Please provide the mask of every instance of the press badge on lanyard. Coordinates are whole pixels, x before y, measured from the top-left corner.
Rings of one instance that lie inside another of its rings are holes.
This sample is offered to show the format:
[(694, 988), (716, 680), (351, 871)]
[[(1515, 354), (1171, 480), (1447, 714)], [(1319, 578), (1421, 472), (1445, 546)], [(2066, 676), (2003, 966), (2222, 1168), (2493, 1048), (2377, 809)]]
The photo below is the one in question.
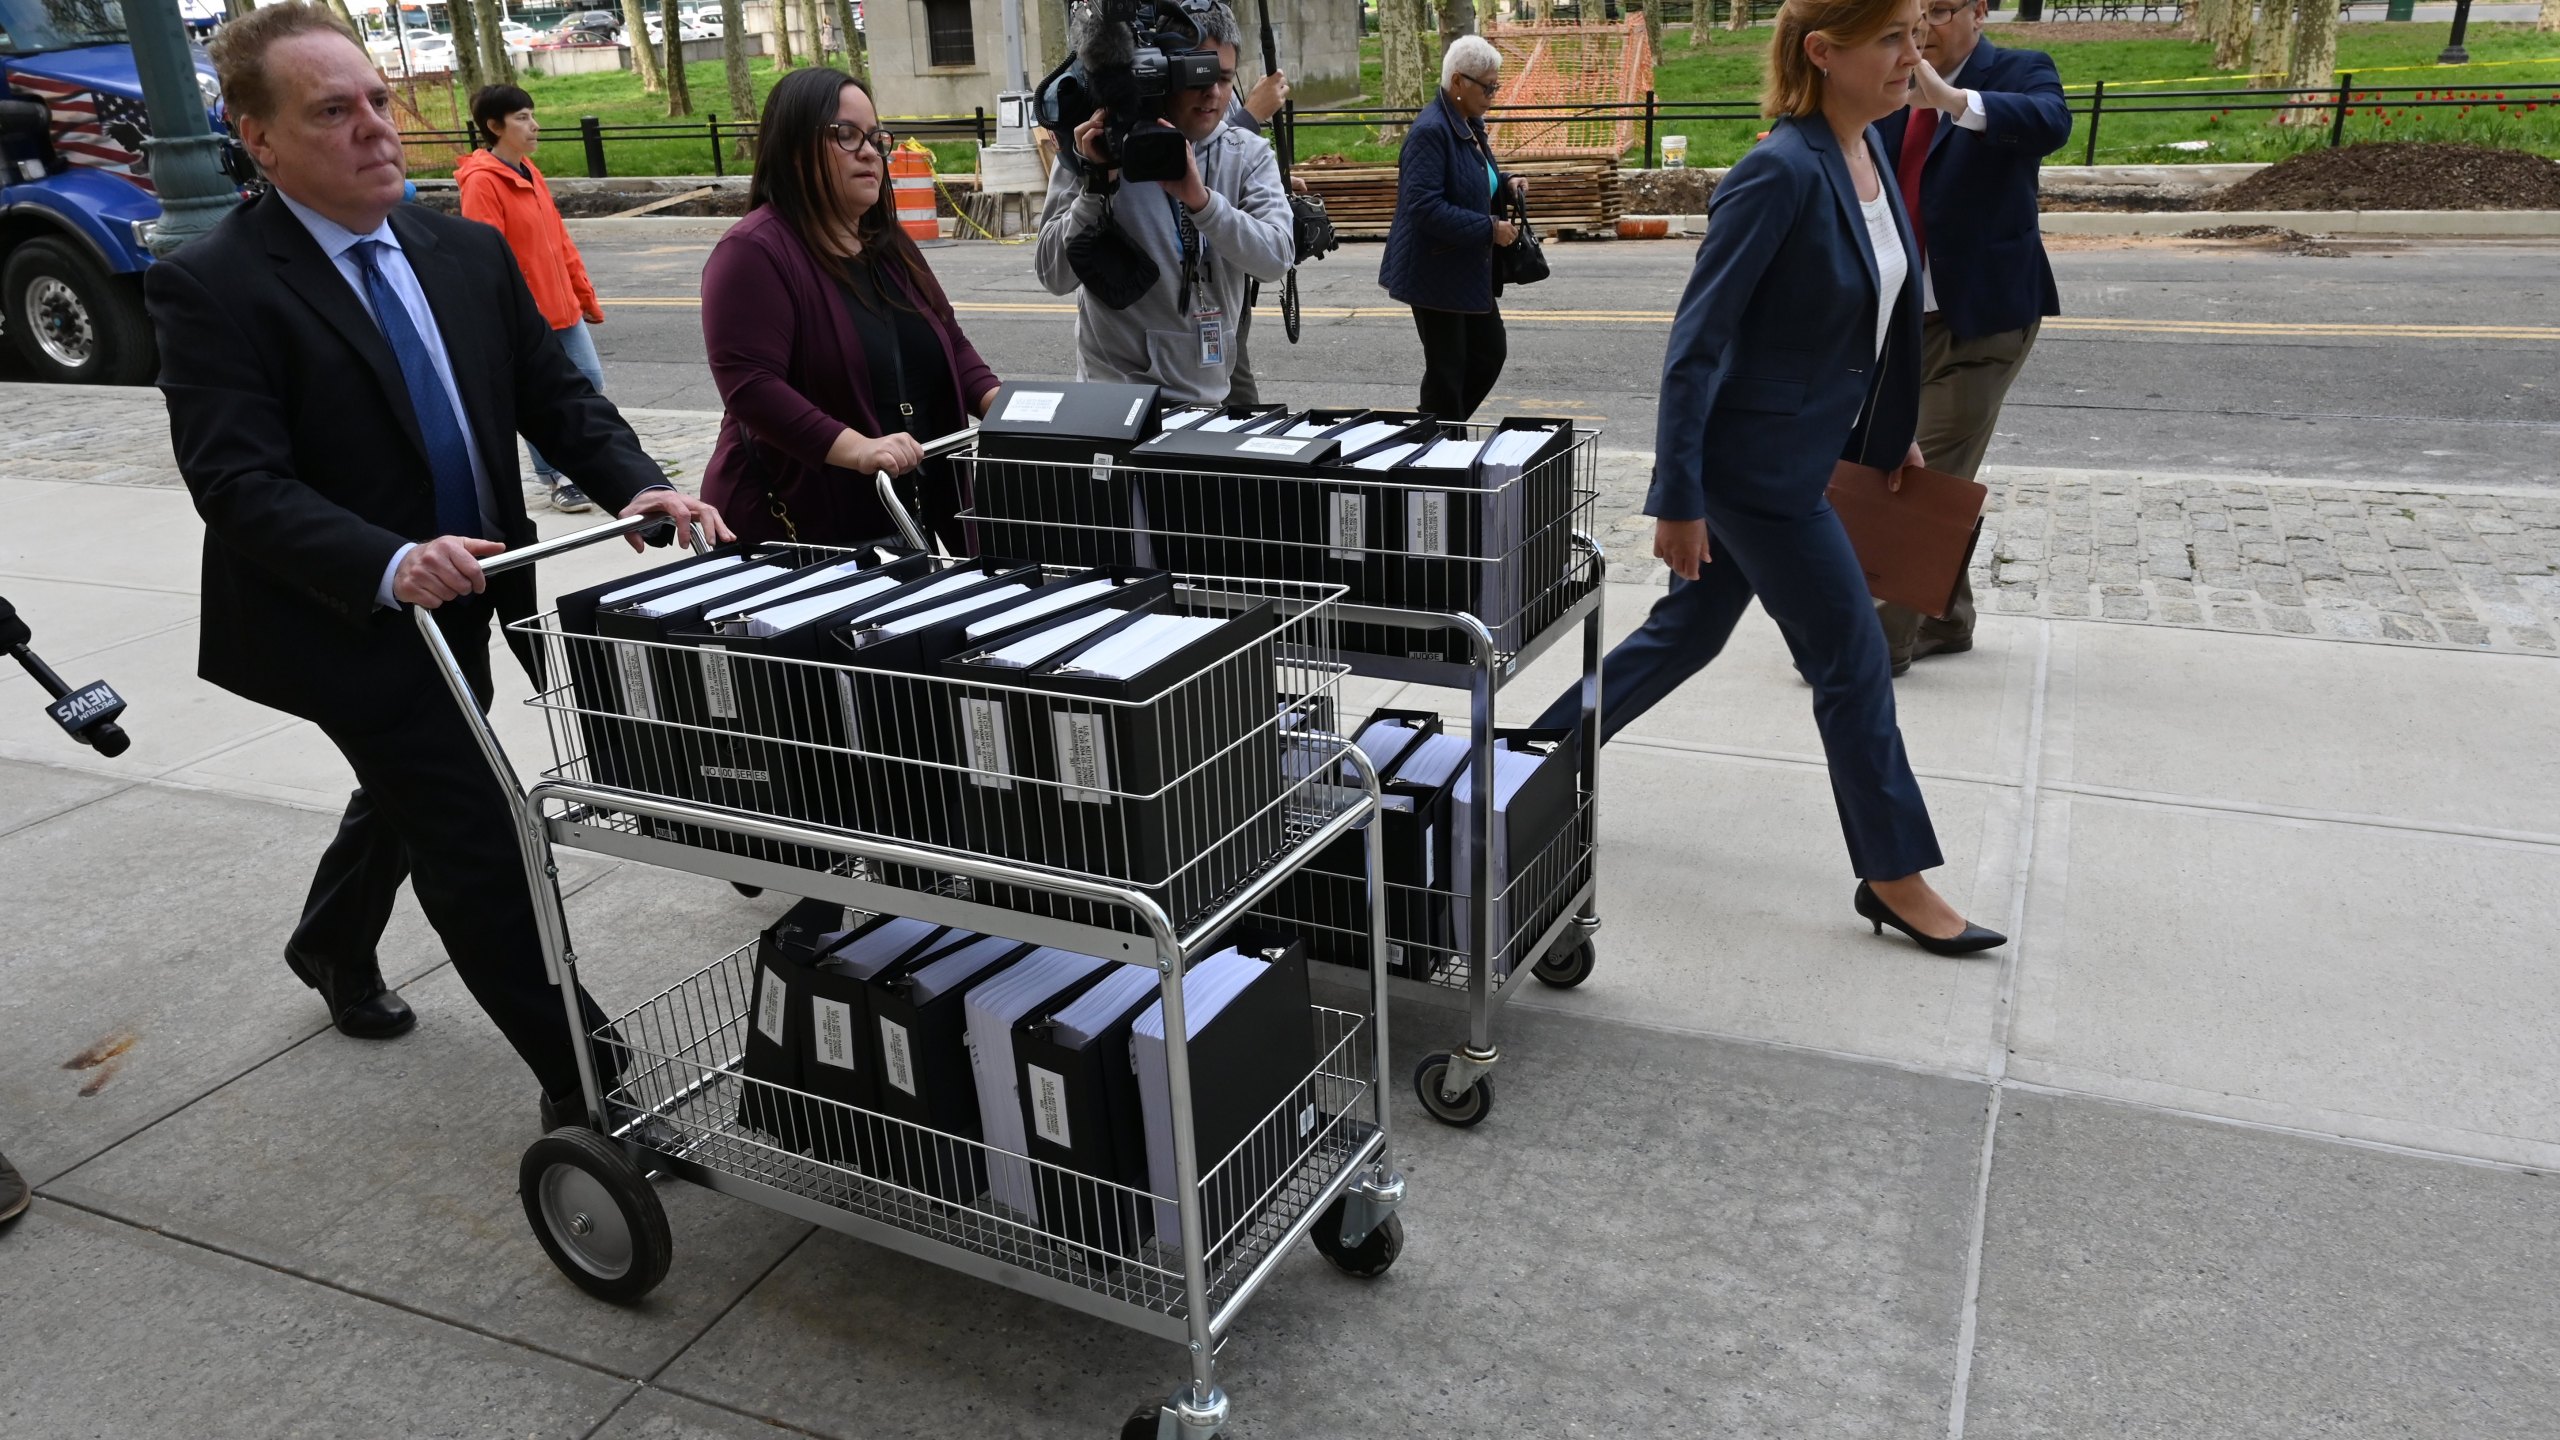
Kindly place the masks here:
[(1204, 294), (1202, 305), (1193, 311), (1200, 352), (1200, 363), (1205, 367), (1218, 367), (1223, 365), (1223, 313), (1207, 301)]
[(1184, 270), (1180, 301), (1194, 321), (1200, 364), (1207, 368), (1224, 366), (1224, 318), (1209, 282), (1210, 266), (1203, 244), (1186, 208), (1168, 193), (1167, 202), (1173, 213)]

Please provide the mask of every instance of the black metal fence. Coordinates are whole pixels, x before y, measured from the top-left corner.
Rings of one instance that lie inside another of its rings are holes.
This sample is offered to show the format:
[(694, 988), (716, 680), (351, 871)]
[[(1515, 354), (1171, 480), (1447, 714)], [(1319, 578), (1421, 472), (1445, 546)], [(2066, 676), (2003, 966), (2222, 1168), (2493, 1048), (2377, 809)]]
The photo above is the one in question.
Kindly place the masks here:
[[(620, 143), (697, 141), (703, 145), (711, 176), (725, 176), (732, 144), (752, 148), (759, 130), (756, 122), (725, 122), (714, 112), (702, 120), (607, 124), (592, 116), (580, 117), (579, 132), (586, 176), (599, 179), (609, 176), (609, 147)], [(971, 116), (886, 117), (882, 125), (901, 139), (991, 142), (994, 137), (993, 121), (986, 108), (978, 107)], [(451, 140), (461, 151), (473, 148), (474, 136), (468, 127), (452, 129), (402, 132), (403, 145), (430, 144)]]
[[(2095, 83), (2083, 94), (2067, 95), (2084, 164), (2094, 164), (2104, 121), (2146, 115), (2293, 112), (2303, 123), (2324, 125), (2330, 147), (2343, 144), (2348, 115), (2361, 105), (2387, 106), (2392, 109), (2481, 108), (2482, 99), (2451, 95), (2446, 81), (2420, 86), (2357, 86), (2353, 72), (2340, 72), (2334, 86), (2293, 89), (2220, 88), (2168, 92)], [(1704, 122), (1767, 123), (1754, 99), (1664, 102), (1648, 91), (1643, 102), (1579, 106), (1529, 105), (1491, 107), (1488, 121), (1551, 122), (1556, 121), (1641, 122), (1643, 166), (1656, 165), (1659, 128), (1667, 125)], [(1293, 131), (1337, 129), (1375, 130), (1411, 124), (1419, 109), (1385, 107), (1302, 111), (1290, 105), (1280, 123)], [(2506, 90), (2560, 96), (2560, 81), (2504, 82)], [(2560, 123), (2560, 104), (2545, 104), (2556, 123)]]

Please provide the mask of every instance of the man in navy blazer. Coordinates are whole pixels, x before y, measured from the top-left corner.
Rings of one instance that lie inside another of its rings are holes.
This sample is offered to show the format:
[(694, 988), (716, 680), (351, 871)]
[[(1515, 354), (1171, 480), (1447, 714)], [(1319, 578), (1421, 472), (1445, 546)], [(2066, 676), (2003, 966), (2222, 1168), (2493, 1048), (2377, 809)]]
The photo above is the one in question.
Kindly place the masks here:
[[(1988, 0), (1929, 0), (1911, 107), (1878, 123), (1923, 256), (1923, 383), (1918, 444), (1929, 468), (1973, 478), (1985, 455), (2007, 390), (2034, 343), (2043, 317), (2059, 313), (2058, 295), (2038, 229), (2038, 178), (2041, 158), (2067, 143), (2072, 121), (2053, 61), (2042, 52), (1998, 48), (1983, 32)], [(1944, 621), (1880, 602), (1879, 613), (1897, 675), (1915, 658), (1970, 650), (1975, 613), (1968, 580)]]

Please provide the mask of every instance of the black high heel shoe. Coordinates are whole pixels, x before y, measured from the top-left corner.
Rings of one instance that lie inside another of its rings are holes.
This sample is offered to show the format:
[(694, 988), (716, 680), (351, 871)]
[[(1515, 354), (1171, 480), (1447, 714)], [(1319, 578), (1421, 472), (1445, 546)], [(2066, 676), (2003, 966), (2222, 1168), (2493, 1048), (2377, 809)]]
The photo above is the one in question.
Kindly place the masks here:
[(1862, 879), (1852, 899), (1856, 913), (1872, 922), (1877, 936), (1889, 925), (1901, 932), (1929, 953), (1944, 956), (1965, 955), (2004, 945), (2008, 938), (2001, 933), (1969, 923), (1962, 933), (1952, 938), (1940, 939), (1921, 932), (1900, 917)]

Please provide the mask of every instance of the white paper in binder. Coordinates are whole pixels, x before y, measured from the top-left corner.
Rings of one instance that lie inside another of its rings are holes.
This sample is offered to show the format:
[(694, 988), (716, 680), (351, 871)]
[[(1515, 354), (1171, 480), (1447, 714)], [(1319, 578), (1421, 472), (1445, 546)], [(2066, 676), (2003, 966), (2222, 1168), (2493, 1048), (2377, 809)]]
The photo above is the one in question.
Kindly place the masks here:
[(674, 573), (662, 571), (606, 594), (598, 602), (600, 608), (614, 605), (677, 582), (679, 577), (689, 580), (699, 580), (747, 563), (748, 557), (741, 553), (700, 559), (685, 564)]
[(1418, 442), (1405, 442), (1386, 447), (1353, 462), (1355, 468), (1366, 471), (1387, 471), (1422, 447)]
[[(1160, 1000), (1132, 1022), (1130, 1054), (1138, 1081), (1146, 1136), (1150, 1191), (1159, 1197), (1173, 1197), (1177, 1182), (1164, 1008)], [(1267, 968), (1269, 963), (1231, 948), (1202, 959), (1184, 976), (1182, 994), (1186, 1025), (1186, 1043)], [(1179, 1235), (1179, 1212), (1173, 1199), (1161, 1198), (1156, 1203), (1155, 1235), (1171, 1244)], [(1203, 1155), (1195, 1157), (1204, 1173), (1224, 1157)]]
[(776, 597), (762, 596), (709, 618), (727, 626), (743, 628), (747, 635), (772, 636), (897, 588), (900, 582), (886, 577), (876, 577), (868, 581), (769, 604)]
[(713, 607), (706, 611), (705, 619), (715, 622), (739, 617), (813, 590), (866, 574), (866, 561), (856, 558), (818, 568), (732, 605)]
[(1480, 566), (1479, 618), (1495, 631), (1498, 645), (1515, 650), (1527, 637), (1517, 634), (1519, 616), (1530, 599), (1545, 586), (1562, 579), (1561, 575), (1529, 574), (1527, 491), (1523, 468), (1554, 435), (1553, 428), (1502, 431), (1484, 445), (1477, 467), (1477, 483), (1486, 493), (1480, 553), (1494, 562)]
[(1367, 447), (1378, 444), (1404, 431), (1408, 426), (1406, 422), (1372, 421), (1357, 426), (1337, 437), (1341, 453), (1347, 456)]
[(1044, 947), (1022, 958), (996, 977), (976, 986), (964, 997), (965, 1031), (977, 1093), (983, 1138), (990, 1150), (987, 1169), (990, 1199), (1022, 1216), (1037, 1217), (1038, 1202), (1032, 1167), (1026, 1159), (1027, 1141), (1019, 1096), (1013, 1026), (1058, 993), (1115, 961)]
[(1160, 430), (1169, 432), (1193, 427), (1219, 414), (1218, 410), (1201, 407), (1187, 407), (1182, 409), (1168, 411), (1160, 417)]
[(969, 613), (1013, 594), (1029, 594), (1034, 588), (1027, 581), (1005, 585), (999, 585), (960, 599), (920, 609), (906, 609), (893, 616), (885, 617), (868, 628), (869, 633), (884, 637), (908, 634), (940, 621)]
[(900, 917), (886, 921), (842, 948), (822, 948), (820, 964), (867, 981), (931, 936), (937, 927), (922, 920)]
[[(1487, 948), (1497, 951), (1509, 940), (1506, 899), (1509, 877), (1506, 818), (1511, 801), (1552, 755), (1497, 746), (1493, 753), (1494, 795), (1493, 844), (1488, 868), (1490, 892), (1495, 898), (1492, 908), (1493, 944)], [(1473, 860), (1478, 822), (1474, 801), (1474, 767), (1468, 766), (1451, 787), (1452, 866), (1451, 885), (1457, 944), (1462, 951), (1472, 945)]]
[(974, 621), (966, 628), (965, 637), (971, 643), (1000, 631), (1108, 594), (1116, 586), (1111, 579), (1099, 579), (1063, 585), (1054, 584), (1038, 589), (1031, 599), (1000, 612)]
[(1033, 632), (985, 654), (976, 663), (1005, 668), (1024, 668), (1039, 662), (1122, 617), (1125, 612), (1115, 609), (1107, 609), (1074, 618)]
[(1394, 719), (1380, 719), (1372, 722), (1361, 732), (1355, 743), (1375, 768), (1384, 774), (1390, 762), (1409, 741), (1414, 727), (1406, 721)]
[(630, 606), (631, 613), (650, 619), (661, 618), (785, 576), (790, 571), (777, 565), (755, 565), (727, 572), (677, 591), (653, 597)]
[(1060, 663), (1057, 669), (1100, 678), (1126, 680), (1137, 678), (1187, 645), (1215, 631), (1223, 622), (1220, 618), (1171, 615), (1144, 615), (1123, 629), (1101, 639)]

